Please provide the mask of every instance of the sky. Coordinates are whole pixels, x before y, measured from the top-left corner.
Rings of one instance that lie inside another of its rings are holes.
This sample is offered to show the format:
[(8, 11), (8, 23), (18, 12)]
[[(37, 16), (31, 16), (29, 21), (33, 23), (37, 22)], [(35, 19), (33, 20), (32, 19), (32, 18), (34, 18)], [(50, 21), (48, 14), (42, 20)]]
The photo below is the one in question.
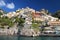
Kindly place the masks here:
[(0, 0), (0, 9), (2, 9), (7, 12), (15, 11), (16, 10), (20, 8), (23, 8), (28, 7), (32, 8), (36, 10), (40, 10), (44, 8), (45, 9), (50, 11), (48, 12), (50, 12), (54, 13), (55, 11), (60, 10), (60, 0)]

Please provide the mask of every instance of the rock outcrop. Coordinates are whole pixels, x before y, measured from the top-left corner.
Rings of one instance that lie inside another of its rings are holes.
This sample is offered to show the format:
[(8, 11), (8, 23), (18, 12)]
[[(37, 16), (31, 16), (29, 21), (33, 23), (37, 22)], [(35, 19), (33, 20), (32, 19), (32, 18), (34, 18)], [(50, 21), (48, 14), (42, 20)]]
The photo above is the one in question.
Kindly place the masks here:
[(21, 31), (20, 35), (29, 36), (39, 36), (40, 35), (40, 31), (34, 31), (34, 29), (24, 29), (24, 27)]

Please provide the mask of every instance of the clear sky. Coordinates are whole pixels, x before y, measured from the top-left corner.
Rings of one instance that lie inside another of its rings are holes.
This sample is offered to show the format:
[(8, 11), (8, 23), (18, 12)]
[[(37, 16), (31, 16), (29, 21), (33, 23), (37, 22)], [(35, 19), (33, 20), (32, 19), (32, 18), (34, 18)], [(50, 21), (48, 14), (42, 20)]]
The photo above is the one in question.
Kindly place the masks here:
[(60, 10), (60, 0), (0, 0), (0, 8), (8, 12), (17, 10), (19, 8), (23, 8), (27, 7), (27, 6), (36, 10), (41, 10), (43, 8), (49, 10), (49, 12), (54, 12), (58, 10)]

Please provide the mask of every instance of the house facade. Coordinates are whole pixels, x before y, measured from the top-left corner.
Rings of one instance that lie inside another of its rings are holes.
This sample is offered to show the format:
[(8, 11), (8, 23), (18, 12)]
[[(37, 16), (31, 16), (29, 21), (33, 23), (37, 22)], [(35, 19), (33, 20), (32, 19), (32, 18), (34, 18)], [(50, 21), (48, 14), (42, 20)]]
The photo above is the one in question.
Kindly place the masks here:
[(59, 30), (60, 32), (60, 21), (51, 21), (47, 23), (49, 24), (47, 25), (49, 25), (55, 29), (57, 32)]

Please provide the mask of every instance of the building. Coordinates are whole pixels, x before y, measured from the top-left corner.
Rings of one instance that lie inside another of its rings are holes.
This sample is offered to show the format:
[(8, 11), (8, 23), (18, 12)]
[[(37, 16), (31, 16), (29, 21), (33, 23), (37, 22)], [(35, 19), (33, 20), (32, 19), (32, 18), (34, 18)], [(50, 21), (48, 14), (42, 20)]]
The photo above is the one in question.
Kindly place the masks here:
[(48, 25), (54, 26), (55, 24), (55, 26), (60, 25), (60, 21), (50, 21), (49, 20)]
[(44, 17), (43, 19), (42, 14), (43, 13), (37, 12), (34, 13), (33, 11), (32, 16), (33, 20), (38, 21), (44, 21)]
[(60, 21), (50, 21), (49, 23), (48, 21), (48, 25), (50, 25), (54, 30), (58, 31), (59, 30), (60, 32)]

